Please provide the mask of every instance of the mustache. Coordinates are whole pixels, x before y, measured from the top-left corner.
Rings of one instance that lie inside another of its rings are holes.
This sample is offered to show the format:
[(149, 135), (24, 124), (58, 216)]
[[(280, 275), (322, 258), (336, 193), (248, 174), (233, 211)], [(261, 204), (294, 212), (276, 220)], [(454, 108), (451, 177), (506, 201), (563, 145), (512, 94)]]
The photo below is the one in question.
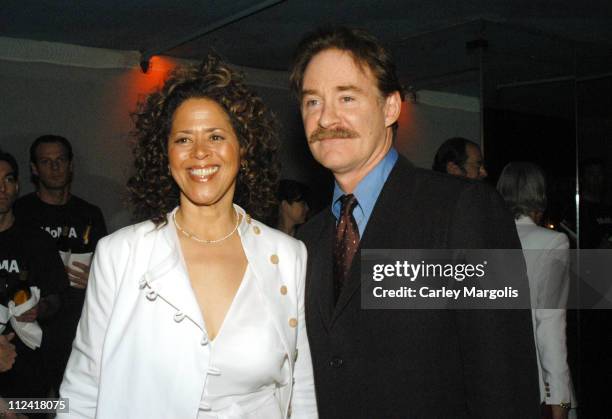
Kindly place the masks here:
[(312, 143), (323, 140), (333, 138), (355, 138), (359, 135), (357, 133), (349, 129), (339, 127), (341, 128), (334, 128), (330, 129), (322, 128), (317, 128), (309, 137), (308, 142)]

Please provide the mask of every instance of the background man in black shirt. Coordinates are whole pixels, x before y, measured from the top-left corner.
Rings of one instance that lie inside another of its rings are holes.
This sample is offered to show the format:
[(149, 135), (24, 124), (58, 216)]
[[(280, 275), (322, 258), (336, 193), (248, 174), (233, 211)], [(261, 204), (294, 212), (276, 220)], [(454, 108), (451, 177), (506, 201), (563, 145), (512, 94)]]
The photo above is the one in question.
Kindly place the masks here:
[(66, 275), (52, 240), (39, 229), (24, 225), (15, 220), (12, 208), (19, 191), (18, 180), (18, 166), (11, 154), (0, 152), (0, 307), (5, 313), (11, 300), (16, 306), (31, 298), (34, 286), (40, 290), (40, 299), (36, 305), (15, 318), (0, 322), (0, 333), (14, 344), (17, 355), (11, 369), (3, 373), (0, 380), (0, 395), (7, 397), (46, 397), (49, 387), (49, 383), (43, 368), (41, 350), (24, 336), (16, 321), (26, 323), (40, 322), (43, 327), (42, 343), (46, 340), (47, 334), (44, 322), (50, 321), (57, 312), (60, 305), (59, 293), (67, 284)]
[(62, 295), (63, 304), (57, 320), (51, 327), (53, 331), (53, 338), (48, 341), (48, 365), (51, 371), (54, 388), (58, 390), (70, 352), (72, 343), (83, 305), (92, 254), (99, 239), (108, 233), (101, 210), (97, 207), (70, 193), (70, 188), (73, 177), (73, 153), (71, 143), (64, 137), (52, 135), (45, 135), (36, 139), (30, 147), (30, 164), (32, 179), (37, 188), (36, 192), (27, 195), (19, 199), (15, 205), (15, 212), (19, 220), (47, 231), (55, 240), (71, 284)]

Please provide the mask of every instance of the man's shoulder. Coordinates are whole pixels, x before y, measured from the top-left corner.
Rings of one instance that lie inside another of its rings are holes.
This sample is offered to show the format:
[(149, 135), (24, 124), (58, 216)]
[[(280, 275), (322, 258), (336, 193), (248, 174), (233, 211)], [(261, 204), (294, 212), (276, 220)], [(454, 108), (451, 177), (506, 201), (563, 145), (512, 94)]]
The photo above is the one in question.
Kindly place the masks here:
[(52, 247), (55, 251), (55, 242), (48, 233), (37, 226), (35, 226), (30, 223), (20, 221), (17, 218), (14, 228), (14, 232), (23, 242), (28, 243), (28, 246), (35, 247), (39, 246), (48, 247)]
[(17, 199), (14, 204), (13, 211), (17, 221), (21, 222), (20, 226), (25, 226), (30, 224), (36, 228), (43, 224), (40, 222), (45, 218), (47, 205), (42, 202), (35, 192), (32, 192)]
[(41, 202), (34, 191), (25, 195), (17, 199), (14, 204), (14, 212), (18, 212), (21, 210), (26, 210), (38, 205)]
[(92, 212), (101, 212), (100, 208), (97, 206), (75, 195), (71, 195), (70, 200), (70, 205), (73, 207)]
[[(15, 202), (14, 209), (16, 214), (36, 212), (49, 208), (51, 205), (44, 203), (38, 196), (35, 191), (21, 197)], [(71, 195), (67, 205), (63, 206), (52, 206), (61, 209), (73, 209), (80, 212), (97, 213), (102, 213), (99, 207), (75, 195)]]
[[(438, 211), (452, 211), (460, 200), (465, 199), (475, 202), (484, 202), (489, 200), (497, 194), (492, 187), (483, 182), (454, 176), (426, 169), (415, 167), (405, 159), (399, 159), (396, 167), (387, 179), (376, 204), (399, 210), (406, 206), (410, 207), (412, 211), (421, 210), (429, 213), (434, 207)], [(413, 206), (418, 202), (418, 207)]]
[(451, 175), (444, 173), (418, 167), (414, 166), (406, 160), (398, 160), (397, 171), (393, 174), (396, 175), (387, 180), (393, 181), (394, 177), (402, 183), (412, 179), (416, 187), (423, 191), (428, 191), (433, 194), (441, 191), (454, 191), (458, 193), (467, 189), (474, 188), (487, 188), (484, 182)]
[(318, 237), (319, 237), (321, 231), (330, 221), (333, 217), (330, 206), (326, 206), (325, 208), (313, 216), (304, 224), (300, 227), (297, 234), (297, 238), (303, 241), (307, 244)]

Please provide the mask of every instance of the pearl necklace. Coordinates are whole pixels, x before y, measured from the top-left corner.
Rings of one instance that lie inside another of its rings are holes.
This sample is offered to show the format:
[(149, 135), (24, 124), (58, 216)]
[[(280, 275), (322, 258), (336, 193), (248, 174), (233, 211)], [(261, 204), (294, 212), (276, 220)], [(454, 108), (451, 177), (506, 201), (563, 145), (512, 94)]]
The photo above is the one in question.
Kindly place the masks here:
[(202, 239), (191, 233), (185, 230), (181, 227), (176, 219), (176, 212), (173, 213), (173, 220), (176, 227), (180, 232), (189, 238), (197, 242), (205, 244), (215, 244), (223, 241), (227, 239), (235, 233), (238, 227), (240, 218), (238, 211), (234, 208), (236, 216), (236, 223), (232, 231), (223, 237), (218, 239), (212, 240)]

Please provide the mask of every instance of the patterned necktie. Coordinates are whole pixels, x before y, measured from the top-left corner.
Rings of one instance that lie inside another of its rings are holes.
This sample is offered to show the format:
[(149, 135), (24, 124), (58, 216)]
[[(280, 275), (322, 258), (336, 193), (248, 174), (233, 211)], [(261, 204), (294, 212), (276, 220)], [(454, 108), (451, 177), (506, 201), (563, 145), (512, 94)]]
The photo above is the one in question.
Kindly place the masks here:
[(353, 257), (359, 245), (360, 237), (356, 221), (352, 214), (354, 209), (357, 205), (357, 198), (352, 194), (341, 196), (341, 208), (339, 221), (336, 228), (336, 235), (334, 249), (334, 282), (335, 300), (337, 300), (346, 281), (351, 265)]

